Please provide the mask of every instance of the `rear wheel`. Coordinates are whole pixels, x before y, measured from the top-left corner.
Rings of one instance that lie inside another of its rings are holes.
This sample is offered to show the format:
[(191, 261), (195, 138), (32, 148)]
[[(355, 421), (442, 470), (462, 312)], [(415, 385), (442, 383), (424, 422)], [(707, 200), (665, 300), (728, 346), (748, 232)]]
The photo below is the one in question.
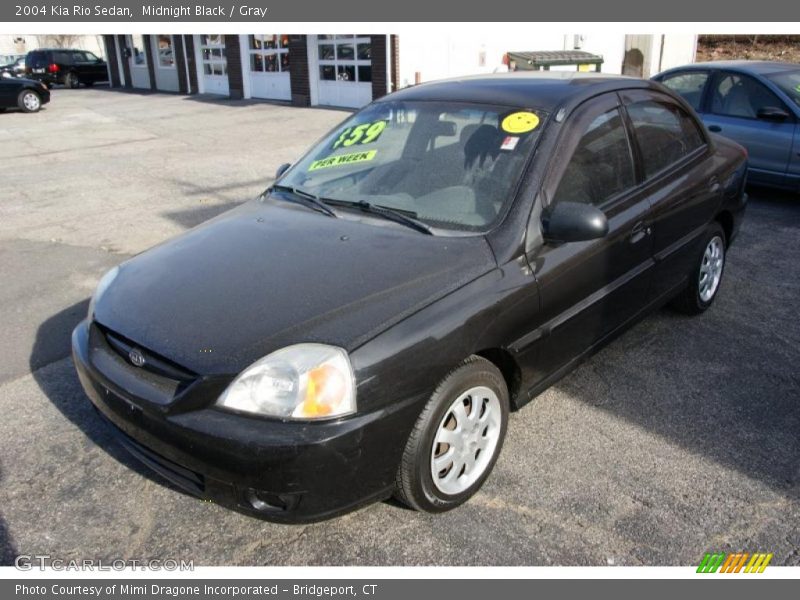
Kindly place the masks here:
[(65, 80), (65, 85), (69, 88), (74, 89), (79, 87), (80, 83), (78, 76), (75, 73), (71, 72), (66, 75)]
[(21, 91), (18, 97), (18, 107), (25, 112), (37, 112), (41, 107), (41, 97), (33, 90), (26, 89)]
[(724, 232), (720, 224), (713, 222), (707, 229), (704, 235), (701, 252), (695, 263), (687, 286), (681, 294), (673, 301), (673, 306), (682, 312), (692, 315), (702, 313), (710, 307), (718, 292), (724, 270), (726, 254), (726, 244)]
[(396, 497), (411, 508), (429, 512), (443, 512), (462, 504), (478, 491), (490, 473), (500, 453), (506, 432), (509, 412), (509, 396), (507, 387), (500, 371), (490, 361), (473, 355), (454, 370), (440, 383), (418, 419), (407, 443), (396, 479)]

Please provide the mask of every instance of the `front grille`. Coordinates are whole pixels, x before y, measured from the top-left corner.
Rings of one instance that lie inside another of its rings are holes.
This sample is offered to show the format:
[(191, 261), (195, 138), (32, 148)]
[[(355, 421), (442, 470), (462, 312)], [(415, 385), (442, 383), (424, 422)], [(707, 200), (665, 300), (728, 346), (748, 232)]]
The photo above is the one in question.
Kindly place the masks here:
[(150, 450), (129, 436), (105, 417), (104, 419), (114, 431), (119, 441), (126, 450), (139, 461), (172, 483), (192, 494), (200, 496), (205, 493), (205, 479), (203, 475), (180, 465)]
[(110, 348), (127, 362), (132, 365), (131, 356), (132, 351), (138, 351), (144, 359), (144, 365), (133, 365), (143, 370), (180, 383), (188, 383), (194, 380), (198, 375), (153, 352), (138, 345), (131, 340), (97, 323), (98, 326)]

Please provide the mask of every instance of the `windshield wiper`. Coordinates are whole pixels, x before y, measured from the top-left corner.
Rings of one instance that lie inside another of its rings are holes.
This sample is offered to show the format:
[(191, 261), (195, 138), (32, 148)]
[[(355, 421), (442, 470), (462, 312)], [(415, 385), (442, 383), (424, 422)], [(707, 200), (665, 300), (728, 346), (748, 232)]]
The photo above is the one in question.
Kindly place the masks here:
[(426, 224), (416, 218), (417, 213), (410, 211), (405, 211), (381, 205), (372, 204), (363, 200), (359, 201), (350, 201), (326, 198), (325, 201), (334, 205), (353, 208), (383, 217), (429, 235), (434, 235), (433, 230)]
[(332, 217), (336, 218), (339, 216), (326, 204), (325, 200), (311, 193), (296, 187), (278, 184), (271, 187), (274, 190), (290, 192), (302, 204)]

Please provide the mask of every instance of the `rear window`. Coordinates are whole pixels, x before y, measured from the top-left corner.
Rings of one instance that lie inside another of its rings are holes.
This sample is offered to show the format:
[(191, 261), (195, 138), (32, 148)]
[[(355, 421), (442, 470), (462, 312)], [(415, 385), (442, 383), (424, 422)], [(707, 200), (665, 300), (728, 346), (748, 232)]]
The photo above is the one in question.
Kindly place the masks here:
[(654, 100), (633, 103), (627, 107), (639, 145), (646, 177), (650, 177), (672, 164), (680, 160), (704, 144), (703, 136), (692, 118), (675, 104)]
[(694, 110), (699, 111), (701, 104), (703, 90), (708, 79), (709, 74), (705, 71), (688, 71), (667, 76), (661, 82), (666, 86), (681, 96), (691, 105)]
[(26, 66), (33, 68), (40, 68), (46, 66), (46, 54), (43, 52), (30, 52), (26, 58)]
[(59, 64), (73, 64), (73, 52), (57, 51), (53, 53), (53, 62)]

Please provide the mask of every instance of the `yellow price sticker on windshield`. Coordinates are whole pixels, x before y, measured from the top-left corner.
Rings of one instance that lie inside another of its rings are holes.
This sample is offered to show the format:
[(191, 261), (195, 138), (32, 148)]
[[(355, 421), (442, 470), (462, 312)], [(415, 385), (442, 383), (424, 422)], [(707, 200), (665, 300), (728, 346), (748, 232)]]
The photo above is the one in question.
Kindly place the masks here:
[(501, 125), (504, 132), (515, 134), (520, 134), (529, 132), (535, 129), (539, 125), (540, 119), (535, 113), (528, 111), (518, 111), (508, 115), (502, 120)]
[(369, 151), (357, 152), (348, 154), (344, 154), (313, 161), (307, 171), (312, 171), (327, 168), (369, 161), (373, 160), (377, 154), (377, 150), (371, 150)]
[(344, 129), (332, 145), (332, 149), (334, 150), (340, 147), (349, 147), (358, 144), (367, 144), (376, 141), (385, 129), (388, 121), (382, 120), (377, 121), (365, 123), (355, 126), (351, 126)]

